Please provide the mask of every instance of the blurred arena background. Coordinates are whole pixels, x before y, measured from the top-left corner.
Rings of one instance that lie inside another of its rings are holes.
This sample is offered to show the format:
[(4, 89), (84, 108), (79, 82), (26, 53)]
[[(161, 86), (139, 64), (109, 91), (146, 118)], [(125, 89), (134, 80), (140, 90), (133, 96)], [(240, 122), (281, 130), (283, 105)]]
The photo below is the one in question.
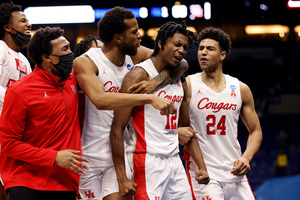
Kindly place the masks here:
[[(198, 32), (208, 26), (219, 27), (232, 36), (233, 48), (223, 67), (224, 72), (232, 75), (249, 85), (253, 93), (264, 136), (261, 148), (254, 158), (251, 163), (251, 170), (248, 175), (249, 182), (258, 200), (265, 199), (300, 199), (300, 177), (300, 84), (299, 71), (300, 65), (300, 1), (278, 0), (243, 0), (237, 1), (231, 0), (227, 1), (207, 0), (203, 1), (187, 0), (175, 1), (153, 0), (149, 1), (133, 0), (71, 0), (15, 0), (14, 3), (22, 5), (31, 24), (37, 19), (42, 19), (42, 15), (46, 14), (46, 11), (31, 17), (35, 9), (30, 9), (43, 6), (62, 6), (89, 5), (88, 14), (82, 14), (86, 10), (81, 8), (77, 12), (65, 7), (60, 10), (50, 12), (51, 16), (46, 17), (54, 21), (34, 22), (32, 32), (40, 27), (51, 26), (59, 26), (65, 29), (65, 36), (71, 43), (71, 48), (74, 49), (76, 43), (88, 35), (97, 35), (97, 23), (106, 10), (118, 5), (132, 9), (137, 17), (142, 35), (142, 45), (153, 48), (153, 41), (157, 28), (165, 22), (172, 20), (178, 22), (185, 20), (190, 28)], [(197, 44), (194, 49), (190, 49), (187, 57), (190, 67), (186, 75), (200, 71), (197, 59)], [(244, 151), (248, 134), (244, 125), (239, 123), (239, 139)], [(62, 22), (68, 16), (79, 21), (71, 22)], [(90, 15), (91, 22), (85, 22), (79, 20)], [(55, 17), (58, 17), (59, 21), (55, 21)]]

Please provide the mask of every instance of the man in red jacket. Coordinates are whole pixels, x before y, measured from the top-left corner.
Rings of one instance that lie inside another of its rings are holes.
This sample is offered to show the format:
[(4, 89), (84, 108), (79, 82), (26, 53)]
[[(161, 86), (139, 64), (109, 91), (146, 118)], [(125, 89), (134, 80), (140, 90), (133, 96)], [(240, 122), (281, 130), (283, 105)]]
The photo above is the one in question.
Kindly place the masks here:
[(0, 122), (0, 138), (2, 150), (0, 168), (2, 177), (8, 196), (8, 200), (36, 200), (40, 199), (71, 200), (76, 200), (76, 192), (78, 188), (79, 174), (84, 172), (83, 168), (89, 169), (82, 161), (87, 162), (89, 161), (81, 156), (81, 148), (80, 129), (78, 117), (78, 93), (76, 79), (71, 73), (73, 64), (73, 55), (69, 43), (63, 35), (64, 31), (59, 28), (51, 28), (47, 27), (38, 30), (32, 38), (28, 47), (28, 55), (36, 64), (35, 70), (31, 73), (10, 86), (6, 93), (4, 105)]

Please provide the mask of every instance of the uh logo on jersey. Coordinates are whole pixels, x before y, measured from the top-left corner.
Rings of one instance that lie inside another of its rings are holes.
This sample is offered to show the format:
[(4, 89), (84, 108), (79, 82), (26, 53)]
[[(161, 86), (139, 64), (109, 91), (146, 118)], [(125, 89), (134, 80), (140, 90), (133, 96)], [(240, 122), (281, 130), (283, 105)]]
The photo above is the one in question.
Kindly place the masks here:
[(16, 65), (16, 69), (21, 72), (25, 74), (27, 74), (27, 68), (25, 63), (20, 60), (16, 58), (15, 57)]

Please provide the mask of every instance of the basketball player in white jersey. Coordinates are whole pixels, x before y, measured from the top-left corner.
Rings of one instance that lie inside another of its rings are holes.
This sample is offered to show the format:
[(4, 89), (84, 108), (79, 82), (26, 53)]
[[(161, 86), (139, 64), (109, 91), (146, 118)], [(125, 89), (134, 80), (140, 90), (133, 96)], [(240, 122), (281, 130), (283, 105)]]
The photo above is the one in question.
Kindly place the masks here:
[(19, 50), (26, 45), (30, 40), (31, 36), (30, 32), (31, 28), (31, 25), (22, 11), (20, 5), (16, 5), (12, 2), (0, 4), (0, 11), (1, 15), (0, 22), (0, 82), (0, 112), (1, 114), (5, 94), (6, 88), (19, 79), (32, 71), (30, 64), (27, 58)]
[[(183, 84), (179, 78), (168, 85), (159, 87), (153, 92), (153, 94), (173, 101), (177, 109), (175, 114), (163, 116), (149, 105), (144, 105), (117, 110), (114, 117), (111, 133), (111, 143), (113, 159), (118, 179), (120, 194), (124, 196), (134, 195), (134, 200), (143, 200), (147, 199), (154, 200), (191, 200), (192, 196), (191, 191), (185, 171), (179, 156), (178, 137), (177, 127), (179, 122), (179, 115), (183, 125), (189, 126), (189, 122), (187, 108), (185, 104), (184, 90), (185, 84)], [(178, 67), (181, 59), (186, 55), (188, 47), (193, 44), (190, 37), (193, 33), (187, 30), (184, 22), (182, 25), (174, 22), (168, 22), (159, 29), (155, 43), (154, 52), (151, 58), (139, 64), (125, 76), (121, 91), (126, 92), (131, 85), (143, 80), (148, 80), (154, 77), (161, 71), (167, 67)], [(196, 180), (202, 183), (207, 183), (209, 179), (198, 143), (196, 137), (193, 137), (186, 147), (196, 161), (198, 167)], [(126, 153), (128, 156), (128, 162), (133, 164), (132, 169), (134, 176), (134, 180), (130, 180), (129, 174), (124, 171), (130, 172), (125, 164), (123, 138), (123, 132), (127, 124), (132, 116), (129, 130), (131, 135), (125, 135), (134, 139), (126, 143)]]
[[(30, 40), (31, 36), (30, 32), (31, 28), (31, 25), (22, 11), (20, 5), (16, 5), (12, 2), (8, 2), (0, 4), (0, 14), (1, 12), (0, 21), (0, 115), (1, 115), (6, 89), (13, 83), (32, 71), (30, 64), (28, 60), (19, 50), (26, 45)], [(2, 185), (2, 181), (0, 176), (0, 200), (6, 200), (6, 195)], [(1, 152), (1, 146), (0, 149)]]
[[(186, 79), (188, 88), (187, 99), (192, 127), (200, 132), (196, 134), (201, 147), (205, 163), (211, 180), (207, 185), (199, 185), (194, 179), (197, 168), (192, 158), (189, 158), (188, 154), (185, 155), (188, 175), (191, 181), (195, 199), (200, 200), (250, 200), (255, 198), (245, 175), (250, 171), (250, 162), (260, 147), (262, 139), (262, 132), (259, 120), (255, 110), (253, 96), (248, 86), (237, 79), (228, 75), (222, 73), (223, 60), (228, 56), (231, 49), (231, 40), (228, 34), (217, 28), (206, 28), (199, 33), (198, 40), (199, 44), (198, 55), (198, 59), (202, 72), (191, 75)], [(240, 115), (249, 132), (247, 147), (242, 155), (240, 145), (237, 138), (238, 124), (239, 117)]]
[[(92, 48), (83, 55), (75, 59), (73, 71), (77, 79), (79, 86), (86, 95), (85, 102), (85, 112), (82, 135), (82, 155), (86, 157), (89, 161), (88, 165), (90, 169), (86, 173), (81, 175), (79, 190), (81, 198), (86, 199), (103, 199), (108, 200), (121, 198), (118, 193), (118, 185), (111, 155), (109, 136), (114, 110), (122, 108), (135, 106), (145, 104), (151, 104), (163, 114), (173, 113), (177, 110), (171, 100), (164, 99), (152, 94), (122, 94), (118, 93), (120, 89), (123, 78), (134, 64), (142, 61), (151, 56), (152, 50), (140, 46), (140, 40), (141, 36), (138, 30), (138, 25), (136, 19), (131, 11), (120, 7), (115, 7), (106, 13), (101, 19), (98, 24), (98, 33), (100, 38), (104, 43), (102, 48)], [(157, 86), (158, 84), (154, 81), (152, 85)]]

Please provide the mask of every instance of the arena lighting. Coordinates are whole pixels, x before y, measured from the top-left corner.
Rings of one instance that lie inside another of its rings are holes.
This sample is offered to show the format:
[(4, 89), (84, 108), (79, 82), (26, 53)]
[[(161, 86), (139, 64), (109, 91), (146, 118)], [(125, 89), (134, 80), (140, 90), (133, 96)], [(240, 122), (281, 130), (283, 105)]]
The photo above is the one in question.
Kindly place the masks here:
[(265, 4), (261, 4), (260, 7), (261, 10), (267, 11), (268, 10), (268, 6)]
[(144, 29), (140, 28), (138, 30), (142, 38), (144, 36), (145, 34), (145, 33)]
[(94, 9), (95, 15), (95, 19), (101, 19), (108, 10), (110, 10), (110, 8), (106, 8), (108, 9)]
[(147, 18), (148, 16), (148, 9), (145, 7), (141, 7), (139, 10), (139, 16), (142, 18)]
[[(125, 8), (131, 10), (133, 14), (134, 14), (136, 18), (142, 18), (140, 17), (145, 18), (145, 14), (146, 15), (148, 16), (148, 12), (147, 7), (145, 11), (144, 7), (140, 8)], [(146, 14), (144, 13), (147, 12)]]
[(287, 3), (287, 7), (290, 8), (300, 8), (300, 1), (293, 0), (289, 0)]
[(247, 25), (245, 28), (245, 30), (246, 34), (250, 35), (265, 34), (279, 34), (281, 35), (289, 32), (289, 28), (288, 26), (280, 25)]
[(177, 1), (173, 4), (176, 5), (181, 5), (180, 1)]
[(35, 30), (31, 30), (30, 33), (32, 37), (35, 33), (37, 31)]
[(187, 16), (187, 10), (188, 10), (186, 5), (175, 5), (173, 6), (172, 7), (172, 16), (175, 18), (186, 18)]
[[(148, 16), (148, 9), (146, 7), (143, 7), (139, 8), (125, 8), (131, 10), (133, 14), (134, 14), (136, 18), (147, 18)], [(95, 19), (101, 19), (108, 10), (111, 10), (111, 8), (106, 8), (104, 9), (100, 8), (96, 8), (98, 9), (94, 9), (95, 15)]]
[(164, 6), (164, 7), (161, 8), (162, 12), (162, 16), (163, 18), (167, 18), (169, 16), (168, 9), (168, 8)]
[(294, 27), (294, 32), (298, 34), (299, 38), (300, 36), (300, 25), (298, 25)]
[(210, 2), (205, 2), (204, 5), (204, 18), (207, 20), (211, 19), (211, 6)]
[(169, 16), (168, 12), (168, 8), (164, 6), (165, 7), (152, 7), (150, 11), (151, 12), (151, 16), (154, 17), (160, 17), (167, 18)]
[(95, 20), (95, 13), (93, 9), (90, 5), (80, 5), (76, 6), (56, 6), (34, 7), (29, 7), (24, 10), (24, 13), (31, 24), (55, 24), (76, 23), (93, 23)]
[(152, 28), (148, 29), (146, 33), (148, 36), (152, 38), (152, 40), (155, 40), (157, 35), (157, 31), (160, 29), (157, 27), (156, 28)]
[(190, 19), (191, 17), (194, 18), (202, 18), (203, 16), (203, 10), (201, 6), (202, 5), (196, 4), (191, 4), (189, 8), (190, 8), (191, 15)]
[(77, 45), (80, 41), (84, 40), (85, 37), (81, 36), (80, 36), (76, 38), (76, 43)]
[[(157, 35), (157, 31), (159, 30), (159, 27), (154, 27), (156, 28), (152, 28), (148, 29), (146, 34), (150, 37), (153, 39), (151, 40), (155, 40)], [(196, 28), (192, 26), (187, 26), (187, 29), (193, 32), (196, 32)]]

